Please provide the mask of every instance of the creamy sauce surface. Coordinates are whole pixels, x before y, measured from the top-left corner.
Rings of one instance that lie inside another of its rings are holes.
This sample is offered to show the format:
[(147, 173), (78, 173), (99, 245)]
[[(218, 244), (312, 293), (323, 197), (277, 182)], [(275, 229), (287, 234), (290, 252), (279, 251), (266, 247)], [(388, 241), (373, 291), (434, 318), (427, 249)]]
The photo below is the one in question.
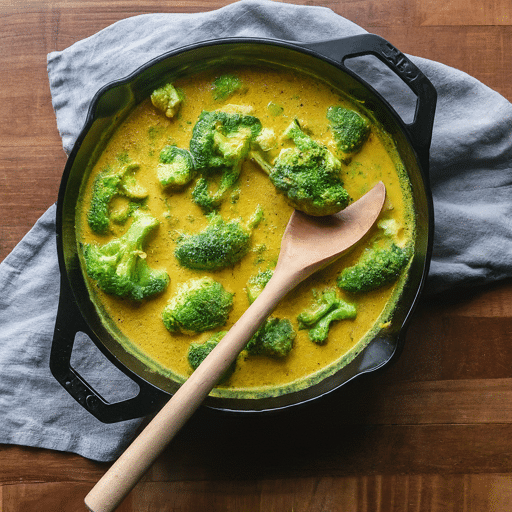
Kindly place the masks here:
[[(127, 227), (113, 224), (112, 233), (100, 236), (92, 233), (87, 224), (86, 217), (94, 177), (107, 166), (115, 166), (121, 157), (137, 163), (141, 166), (134, 176), (149, 191), (146, 207), (161, 223), (147, 246), (147, 261), (150, 267), (166, 269), (170, 277), (170, 284), (164, 293), (138, 304), (105, 294), (91, 281), (90, 290), (105, 316), (105, 322), (121, 332), (121, 342), (156, 371), (179, 381), (186, 379), (192, 371), (186, 358), (190, 342), (207, 340), (213, 332), (193, 336), (168, 332), (161, 321), (161, 311), (183, 281), (208, 275), (221, 282), (227, 290), (234, 293), (234, 305), (227, 324), (219, 330), (227, 330), (249, 306), (245, 288), (250, 277), (275, 265), (279, 251), (281, 237), (292, 210), (282, 195), (277, 193), (267, 176), (251, 161), (245, 162), (233, 197), (224, 201), (219, 211), (225, 220), (232, 218), (248, 220), (260, 204), (265, 216), (252, 235), (251, 251), (238, 263), (228, 269), (212, 272), (190, 270), (180, 266), (173, 254), (180, 233), (197, 233), (207, 226), (208, 220), (191, 198), (193, 183), (182, 192), (164, 192), (155, 175), (160, 151), (168, 143), (188, 150), (193, 127), (202, 110), (222, 109), (226, 104), (250, 105), (264, 127), (273, 128), (278, 135), (297, 117), (314, 139), (325, 144), (335, 153), (335, 146), (326, 116), (327, 109), (334, 104), (366, 112), (327, 85), (311, 77), (281, 70), (240, 68), (235, 70), (245, 87), (224, 101), (213, 100), (212, 83), (219, 74), (211, 72), (173, 82), (185, 95), (178, 117), (169, 119), (153, 107), (149, 99), (138, 105), (114, 133), (85, 183), (77, 213), (78, 242), (103, 244), (123, 233)], [(336, 277), (343, 268), (354, 264), (370, 240), (377, 235), (380, 228), (376, 227), (354, 249), (326, 269), (309, 278), (286, 297), (272, 315), (289, 319), (297, 333), (293, 350), (283, 361), (260, 356), (242, 356), (238, 358), (237, 369), (228, 381), (215, 390), (214, 394), (244, 393), (279, 394), (285, 389), (299, 388), (329, 367), (333, 371), (360, 351), (368, 340), (367, 334), (377, 325), (386, 321), (386, 310), (391, 309), (401, 282), (363, 295), (350, 295), (337, 288), (339, 297), (357, 306), (357, 318), (332, 323), (326, 344), (318, 345), (310, 341), (306, 330), (299, 330), (296, 317), (313, 302), (313, 291), (336, 286)], [(385, 184), (388, 196), (380, 219), (394, 219), (399, 225), (398, 242), (404, 243), (414, 236), (414, 223), (409, 186), (391, 139), (374, 123), (369, 139), (347, 164), (342, 164), (342, 180), (352, 199), (356, 200), (380, 180)], [(123, 207), (121, 198), (112, 202), (112, 208)]]

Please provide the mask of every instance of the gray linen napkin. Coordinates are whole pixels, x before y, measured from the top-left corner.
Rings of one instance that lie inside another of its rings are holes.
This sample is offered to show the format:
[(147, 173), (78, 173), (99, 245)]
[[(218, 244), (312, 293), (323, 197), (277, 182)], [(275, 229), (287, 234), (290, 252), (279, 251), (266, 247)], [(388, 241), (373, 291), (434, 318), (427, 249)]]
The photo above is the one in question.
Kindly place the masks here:
[[(512, 276), (511, 186), (512, 182), (512, 105), (501, 96), (464, 73), (432, 61), (410, 57), (438, 89), (438, 104), (431, 151), (431, 174), (436, 220), (434, 252), (426, 293), (432, 294), (486, 283)], [(34, 446), (74, 452), (95, 460), (108, 461), (117, 457), (139, 427), (140, 420), (105, 426), (83, 410), (54, 380), (47, 368), (58, 300), (58, 270), (55, 243), (55, 206), (52, 206), (0, 266), (0, 285), (4, 291), (0, 304), (0, 442)], [(48, 73), (57, 122), (65, 151), (69, 153), (83, 125), (91, 99), (103, 85), (127, 75), (152, 58), (179, 46), (219, 37), (258, 36), (295, 41), (315, 41), (364, 33), (363, 29), (326, 8), (294, 5), (263, 0), (243, 0), (213, 12), (194, 14), (149, 14), (125, 19), (62, 51), (48, 54)], [(73, 363), (107, 398), (120, 399), (133, 390), (122, 375), (109, 364), (92, 344), (84, 338), (73, 351)], [(371, 76), (372, 83), (405, 117), (411, 105), (403, 89), (387, 71), (373, 61), (360, 61), (353, 65), (362, 75)]]
[[(49, 356), (56, 316), (59, 292), (59, 274), (55, 238), (55, 220), (56, 206), (52, 205), (0, 266), (0, 360), (0, 442), (74, 452), (96, 460), (109, 460), (125, 447), (141, 420), (134, 420), (112, 425), (106, 425), (97, 420), (75, 402), (52, 376), (49, 369)], [(114, 368), (88, 339), (77, 339), (76, 348), (73, 353), (72, 364), (95, 386), (107, 393), (110, 397), (135, 395), (137, 389), (131, 381)]]

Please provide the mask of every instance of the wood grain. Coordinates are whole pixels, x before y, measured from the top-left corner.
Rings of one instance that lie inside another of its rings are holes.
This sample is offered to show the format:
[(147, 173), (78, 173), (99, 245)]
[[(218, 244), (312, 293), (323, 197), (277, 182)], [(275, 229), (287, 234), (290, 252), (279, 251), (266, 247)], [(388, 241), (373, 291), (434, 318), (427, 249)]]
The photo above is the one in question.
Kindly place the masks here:
[[(512, 301), (512, 282), (504, 282), (468, 293), (447, 295), (431, 303), (424, 299), (410, 325), (403, 354), (389, 370), (356, 381), (305, 408), (255, 418), (235, 417), (204, 409), (199, 410), (120, 507), (121, 512), (227, 512), (347, 512), (364, 511), (395, 512), (506, 512), (512, 510)], [(195, 12), (213, 10), (232, 2), (219, 0), (205, 1), (118, 0), (114, 3), (103, 0), (45, 0), (16, 2), (0, 0), (0, 260), (4, 259), (44, 211), (55, 201), (66, 159), (54, 118), (46, 70), (46, 54), (61, 50), (123, 18), (151, 12)], [(326, 7), (388, 40), (406, 53), (438, 61), (466, 72), (512, 101), (512, 6), (509, 0), (344, 0), (297, 0), (291, 3)], [(109, 466), (76, 455), (16, 446), (0, 446), (0, 512), (84, 510), (83, 498)]]
[(431, 0), (417, 3), (421, 26), (466, 26), (470, 25), (477, 26), (505, 26), (512, 25), (512, 19), (510, 5), (498, 0), (494, 0), (483, 3), (476, 0), (469, 0), (463, 3), (457, 0)]

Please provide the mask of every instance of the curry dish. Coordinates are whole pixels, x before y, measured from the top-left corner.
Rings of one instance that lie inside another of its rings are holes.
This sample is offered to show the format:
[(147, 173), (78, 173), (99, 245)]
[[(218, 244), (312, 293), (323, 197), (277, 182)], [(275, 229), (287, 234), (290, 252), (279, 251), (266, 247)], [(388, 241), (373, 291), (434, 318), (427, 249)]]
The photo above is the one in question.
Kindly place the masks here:
[[(227, 331), (249, 306), (248, 284), (258, 273), (271, 272), (277, 260), (281, 238), (294, 204), (269, 178), (269, 174), (255, 156), (247, 155), (220, 199), (214, 190), (222, 188), (222, 172), (208, 176), (197, 171), (186, 183), (164, 186), (158, 176), (163, 149), (171, 147), (189, 150), (196, 123), (203, 112), (226, 111), (257, 118), (266, 137), (268, 161), (271, 165), (279, 152), (293, 144), (283, 136), (293, 124), (304, 134), (334, 155), (340, 166), (339, 174), (350, 202), (355, 201), (381, 180), (386, 186), (387, 199), (378, 222), (361, 242), (329, 267), (307, 279), (284, 299), (271, 316), (277, 319), (287, 319), (292, 330), (290, 350), (276, 357), (243, 351), (238, 358), (234, 370), (211, 394), (222, 396), (273, 396), (302, 388), (318, 381), (347, 363), (365, 347), (376, 330), (385, 328), (407, 276), (407, 264), (403, 265), (392, 279), (374, 289), (357, 292), (340, 286), (340, 275), (344, 269), (355, 266), (370, 248), (388, 239), (398, 248), (412, 248), (415, 231), (415, 220), (409, 181), (391, 138), (375, 121), (362, 104), (314, 77), (292, 71), (238, 67), (206, 72), (172, 81), (172, 88), (178, 94), (175, 109), (149, 97), (136, 106), (115, 131), (82, 185), (76, 220), (80, 258), (87, 276), (85, 247), (101, 247), (125, 234), (139, 212), (149, 213), (157, 222), (139, 255), (149, 267), (169, 276), (161, 290), (141, 300), (118, 296), (103, 289), (91, 271), (87, 280), (90, 293), (104, 322), (126, 349), (142, 360), (153, 370), (177, 382), (183, 382), (193, 371), (188, 355), (191, 344), (202, 344), (217, 333)], [(194, 332), (169, 328), (162, 319), (162, 313), (185, 284), (206, 277), (220, 284), (233, 301), (224, 324)], [(242, 223), (250, 243), (245, 251), (227, 265), (208, 269), (192, 268), (178, 259), (176, 251), (183, 239), (205, 231), (215, 218)], [(107, 199), (109, 225), (101, 231), (90, 226), (90, 210), (99, 176), (117, 168), (129, 173), (131, 182), (123, 186), (131, 193), (117, 193)], [(353, 313), (329, 322), (327, 338), (319, 342), (312, 341), (309, 327), (300, 322), (301, 315), (319, 301), (325, 291), (334, 293), (338, 302), (351, 306)], [(356, 112), (369, 128), (360, 147), (341, 150), (329, 114), (334, 106)], [(208, 209), (197, 200), (198, 182), (206, 176), (210, 179), (208, 192), (218, 201)], [(227, 77), (232, 81), (226, 85), (221, 82)]]

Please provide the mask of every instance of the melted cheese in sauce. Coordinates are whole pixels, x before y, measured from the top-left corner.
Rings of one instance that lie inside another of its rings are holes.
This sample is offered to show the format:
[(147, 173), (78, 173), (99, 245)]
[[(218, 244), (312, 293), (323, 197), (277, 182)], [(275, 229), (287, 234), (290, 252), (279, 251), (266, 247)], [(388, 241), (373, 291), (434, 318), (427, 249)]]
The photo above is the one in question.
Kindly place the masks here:
[[(195, 122), (201, 111), (221, 108), (226, 104), (250, 105), (264, 127), (272, 127), (278, 135), (296, 117), (306, 126), (314, 139), (335, 150), (325, 113), (330, 105), (341, 105), (358, 110), (348, 99), (316, 79), (291, 72), (237, 68), (236, 73), (247, 87), (223, 102), (214, 101), (211, 93), (213, 80), (218, 76), (211, 73), (176, 81), (174, 85), (184, 91), (185, 99), (178, 118), (168, 119), (153, 107), (148, 99), (137, 106), (115, 132), (85, 183), (77, 214), (79, 242), (103, 244), (124, 232), (126, 227), (114, 225), (112, 235), (95, 236), (87, 226), (86, 213), (95, 176), (108, 165), (115, 165), (120, 154), (141, 165), (135, 176), (150, 194), (146, 204), (151, 213), (161, 221), (158, 231), (147, 246), (147, 260), (150, 267), (166, 269), (172, 280), (164, 294), (137, 304), (104, 294), (91, 281), (90, 290), (104, 315), (106, 324), (121, 332), (119, 341), (156, 371), (178, 381), (185, 380), (192, 371), (186, 359), (190, 342), (206, 340), (212, 332), (195, 336), (168, 333), (161, 320), (161, 311), (183, 281), (206, 274), (179, 266), (173, 254), (178, 234), (200, 232), (207, 224), (207, 219), (191, 199), (193, 184), (181, 193), (163, 192), (156, 178), (156, 168), (160, 150), (168, 143), (187, 149)], [(345, 267), (354, 263), (378, 228), (374, 230), (347, 255), (326, 269), (314, 275), (289, 294), (272, 315), (290, 319), (297, 333), (293, 350), (283, 361), (263, 357), (239, 357), (236, 371), (228, 381), (212, 393), (232, 395), (254, 392), (264, 396), (302, 387), (341, 366), (363, 348), (373, 327), (386, 320), (385, 311), (390, 310), (401, 283), (359, 296), (351, 296), (338, 289), (340, 297), (357, 305), (357, 318), (332, 323), (327, 343), (319, 346), (308, 339), (307, 331), (298, 329), (296, 316), (313, 301), (312, 290), (336, 285), (336, 275)], [(272, 266), (277, 259), (282, 234), (292, 210), (283, 197), (277, 193), (266, 175), (253, 162), (247, 161), (240, 176), (238, 201), (225, 200), (220, 210), (222, 218), (249, 218), (260, 204), (265, 217), (252, 235), (252, 251), (233, 267), (209, 274), (235, 295), (234, 306), (224, 330), (228, 329), (248, 307), (245, 286), (251, 276)], [(345, 187), (354, 201), (382, 179), (388, 191), (382, 218), (393, 218), (400, 226), (399, 241), (404, 242), (414, 236), (414, 221), (408, 183), (390, 138), (374, 122), (369, 140), (341, 171)]]

